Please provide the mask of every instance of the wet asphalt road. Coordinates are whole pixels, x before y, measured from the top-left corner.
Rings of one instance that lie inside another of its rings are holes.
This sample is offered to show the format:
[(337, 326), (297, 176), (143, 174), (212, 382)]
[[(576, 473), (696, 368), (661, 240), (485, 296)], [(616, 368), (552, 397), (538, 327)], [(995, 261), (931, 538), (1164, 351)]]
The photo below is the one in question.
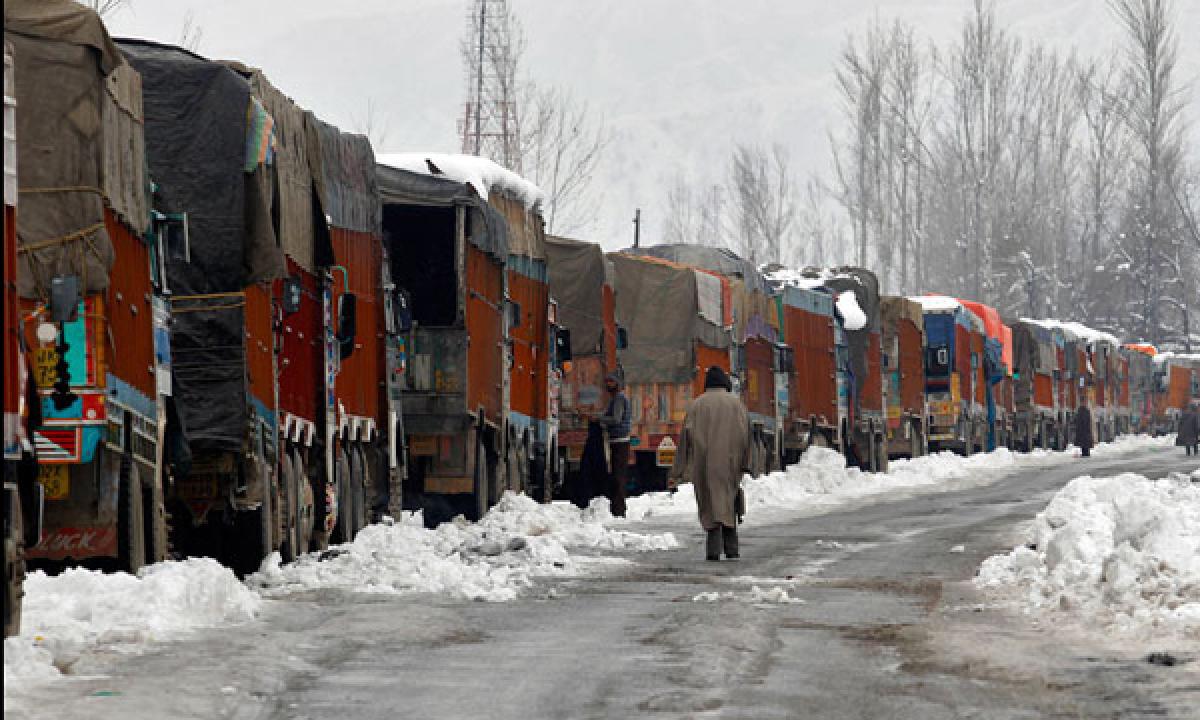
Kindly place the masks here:
[[(680, 534), (683, 550), (641, 555), (607, 575), (548, 582), (524, 599), (504, 604), (459, 602), (427, 597), (378, 597), (329, 592), (300, 595), (272, 605), (260, 621), (238, 629), (206, 632), (142, 656), (114, 662), (109, 676), (61, 683), (44, 704), (48, 718), (249, 718), (335, 720), (414, 718), (913, 718), (1200, 718), (1200, 648), (1099, 644), (1063, 628), (1039, 627), (1030, 620), (981, 605), (969, 582), (983, 559), (1020, 541), (1019, 529), (1072, 477), (1134, 471), (1153, 476), (1195, 468), (1176, 453), (1159, 450), (1067, 467), (1019, 471), (987, 486), (846, 508), (834, 513), (744, 528), (740, 562), (704, 563), (701, 532), (689, 524)], [(802, 603), (757, 605), (744, 601), (753, 587), (783, 587)], [(1166, 650), (1189, 662), (1169, 669), (1144, 662), (1149, 649)], [(718, 602), (695, 602), (697, 594), (734, 593)], [(105, 688), (121, 694), (96, 697)]]

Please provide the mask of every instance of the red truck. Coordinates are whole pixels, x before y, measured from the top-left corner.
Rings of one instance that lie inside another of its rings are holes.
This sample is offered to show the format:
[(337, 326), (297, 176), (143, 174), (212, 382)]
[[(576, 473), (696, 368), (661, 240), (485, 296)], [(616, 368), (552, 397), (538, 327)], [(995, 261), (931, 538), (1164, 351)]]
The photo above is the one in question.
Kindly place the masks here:
[(3, 330), (4, 494), (3, 498), (5, 591), (3, 609), (5, 638), (19, 633), (25, 574), (26, 549), (39, 543), (43, 491), (37, 480), (37, 466), (30, 434), (36, 429), (39, 400), (33, 390), (29, 374), (25, 340), (22, 332), (16, 271), (17, 257), (16, 211), (18, 202), (16, 127), (16, 100), (12, 51), (6, 41), (4, 56), (4, 127), (3, 306)]
[(555, 355), (545, 270), (545, 247), (539, 193), (531, 184), (487, 160), (461, 156), (407, 155), (380, 157), (376, 178), (383, 201), (383, 225), (393, 281), (408, 291), (412, 306), (412, 326), (408, 341), (409, 370), (400, 391), (410, 464), (403, 506), (423, 510), (426, 524), (431, 526), (460, 513), (479, 519), (507, 489), (543, 491), (549, 456), (556, 443), (556, 418), (551, 415)]
[(773, 289), (754, 265), (728, 249), (690, 244), (665, 244), (628, 250), (634, 254), (659, 258), (704, 271), (720, 278), (731, 314), (731, 330), (733, 334), (732, 373), (735, 389), (745, 404), (752, 427), (753, 453), (753, 473), (758, 474), (779, 468), (781, 460), (782, 440), (781, 434), (782, 406), (777, 406), (777, 393), (785, 389), (783, 382), (787, 376), (779, 371), (790, 353), (781, 342), (779, 309)]
[(607, 401), (604, 390), (604, 378), (618, 370), (619, 337), (625, 333), (618, 329), (612, 265), (598, 244), (548, 235), (546, 245), (551, 298), (557, 303), (557, 324), (569, 355), (569, 364), (559, 372), (558, 463), (563, 482), (570, 487), (578, 472), (587, 436), (587, 427), (583, 416), (603, 414)]
[(783, 461), (788, 464), (796, 462), (809, 446), (840, 447), (842, 413), (839, 396), (844, 383), (837, 370), (838, 357), (834, 340), (835, 328), (832, 297), (826, 293), (777, 280), (779, 284), (777, 295), (783, 321), (783, 342), (791, 351), (791, 362), (785, 366), (786, 396), (781, 398), (787, 409), (783, 427)]
[(1060, 402), (1057, 390), (1057, 378), (1062, 372), (1054, 333), (1048, 325), (1029, 319), (1022, 319), (1012, 326), (1014, 355), (1013, 364), (1014, 399), (1016, 412), (1014, 427), (1015, 444), (1018, 449), (1026, 452), (1036, 448), (1050, 448), (1059, 432), (1059, 420)]
[(627, 331), (628, 346), (620, 353), (626, 388), (632, 408), (631, 449), (635, 491), (666, 490), (669, 470), (674, 461), (677, 441), (689, 402), (703, 392), (704, 370), (713, 365), (729, 371), (732, 344), (732, 313), (728, 311), (728, 281), (715, 274), (666, 260), (621, 252), (608, 254), (614, 268), (617, 313)]
[(881, 301), (882, 340), (885, 393), (887, 400), (887, 444), (889, 457), (915, 458), (928, 453), (927, 414), (925, 395), (924, 353), (924, 312), (921, 304), (908, 298), (885, 296)]
[(983, 352), (985, 332), (983, 321), (954, 298), (933, 295), (913, 298), (924, 306), (925, 314), (926, 348), (925, 354), (926, 392), (929, 409), (929, 441), (931, 449), (953, 449), (967, 456), (986, 446), (987, 435), (986, 396), (982, 387), (983, 369)]
[[(868, 471), (886, 471), (888, 461), (886, 415), (883, 380), (883, 359), (878, 279), (871, 271), (857, 267), (841, 267), (832, 269), (806, 268), (798, 274), (774, 277), (777, 281), (827, 294), (831, 300), (833, 343), (824, 347), (833, 349), (836, 384), (836, 416), (825, 416), (825, 424), (837, 418), (831, 432), (821, 434), (845, 455), (850, 463)], [(805, 367), (804, 357), (797, 357), (796, 368), (801, 375), (815, 371), (813, 382), (824, 384), (826, 380), (824, 359), (812, 358), (818, 364), (813, 368)], [(826, 393), (818, 389), (815, 396), (822, 405)], [(823, 315), (824, 303), (812, 308), (817, 315)], [(817, 333), (817, 340), (826, 340)]]
[(6, 41), (12, 44), (15, 73), (17, 181), (23, 197), (16, 221), (18, 259), (16, 276), (26, 344), (33, 352), (33, 372), (42, 424), (32, 435), (45, 500), (41, 540), (26, 553), (36, 564), (98, 562), (132, 572), (167, 555), (167, 521), (163, 499), (168, 406), (172, 390), (161, 238), (171, 219), (152, 213), (142, 147), (142, 100), (139, 75), (123, 60), (94, 11), (80, 6), (18, 1), (5, 4)]

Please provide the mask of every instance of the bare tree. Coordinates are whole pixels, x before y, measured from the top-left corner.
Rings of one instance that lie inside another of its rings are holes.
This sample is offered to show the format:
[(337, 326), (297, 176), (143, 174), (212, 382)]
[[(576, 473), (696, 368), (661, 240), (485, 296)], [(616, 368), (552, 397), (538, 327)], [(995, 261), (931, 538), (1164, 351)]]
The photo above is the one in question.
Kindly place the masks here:
[(669, 244), (694, 244), (698, 235), (698, 218), (696, 213), (692, 187), (683, 173), (678, 172), (668, 188), (663, 216), (664, 218), (663, 241)]
[(593, 220), (603, 198), (591, 191), (591, 184), (599, 162), (612, 139), (612, 135), (603, 120), (595, 117), (586, 103), (579, 102), (565, 91), (554, 89), (540, 89), (530, 83), (527, 91), (521, 94), (520, 123), (522, 129), (520, 152), (522, 172), (532, 181), (541, 187), (546, 196), (544, 214), (548, 231), (563, 234), (575, 233)]
[(355, 131), (367, 137), (376, 152), (385, 150), (389, 132), (389, 123), (386, 117), (381, 116), (380, 110), (373, 97), (367, 97), (363, 114), (352, 118)]
[(75, 0), (85, 6), (90, 8), (103, 18), (116, 12), (122, 8), (130, 4), (130, 0)]
[(199, 51), (200, 46), (203, 36), (203, 28), (198, 24), (192, 11), (188, 10), (185, 14), (178, 41), (178, 45), (194, 53)]
[(781, 262), (795, 216), (796, 206), (789, 156), (783, 145), (775, 144), (769, 151), (761, 147), (739, 144), (734, 149), (729, 169), (727, 184), (737, 241), (744, 257), (757, 265)]
[(1133, 186), (1125, 217), (1125, 232), (1117, 235), (1117, 246), (1128, 265), (1127, 277), (1134, 289), (1126, 309), (1131, 325), (1139, 327), (1144, 337), (1156, 342), (1164, 337), (1163, 309), (1180, 301), (1179, 294), (1183, 288), (1182, 265), (1174, 260), (1179, 256), (1181, 221), (1171, 190), (1178, 186), (1183, 166), (1183, 98), (1175, 81), (1178, 41), (1172, 27), (1173, 6), (1169, 0), (1110, 0), (1110, 7), (1126, 34), (1125, 58), (1127, 103), (1124, 116), (1132, 136)]

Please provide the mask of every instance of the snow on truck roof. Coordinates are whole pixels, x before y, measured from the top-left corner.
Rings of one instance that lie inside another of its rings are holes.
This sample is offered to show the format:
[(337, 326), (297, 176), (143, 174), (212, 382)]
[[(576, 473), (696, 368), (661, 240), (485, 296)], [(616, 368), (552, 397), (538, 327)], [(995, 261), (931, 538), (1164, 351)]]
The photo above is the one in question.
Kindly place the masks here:
[(954, 298), (942, 295), (926, 295), (908, 298), (921, 304), (924, 310), (928, 312), (953, 312), (961, 308), (965, 309), (961, 302)]
[(455, 154), (406, 152), (379, 154), (376, 159), (378, 163), (402, 170), (427, 175), (447, 178), (470, 185), (485, 202), (493, 189), (500, 189), (513, 195), (524, 204), (527, 210), (540, 210), (545, 198), (543, 191), (535, 184), (489, 159), (476, 156)]
[(836, 305), (844, 321), (844, 329), (852, 331), (861, 330), (867, 326), (868, 319), (858, 302), (853, 291), (843, 291), (837, 296)]
[(1020, 318), (1021, 322), (1032, 324), (1049, 330), (1058, 329), (1062, 331), (1072, 339), (1081, 339), (1089, 343), (1108, 343), (1119, 347), (1122, 343), (1112, 334), (1096, 330), (1076, 322), (1066, 322), (1053, 319), (1036, 320), (1029, 318)]

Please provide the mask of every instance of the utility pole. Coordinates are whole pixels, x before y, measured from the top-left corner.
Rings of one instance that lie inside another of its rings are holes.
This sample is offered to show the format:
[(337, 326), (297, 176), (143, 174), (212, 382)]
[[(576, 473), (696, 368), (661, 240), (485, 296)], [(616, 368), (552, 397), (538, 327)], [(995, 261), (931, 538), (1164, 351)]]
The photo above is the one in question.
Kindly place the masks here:
[(635, 249), (640, 247), (640, 237), (641, 215), (640, 207), (635, 210), (635, 215), (633, 220), (634, 228), (634, 241), (633, 246)]
[(512, 170), (520, 172), (520, 138), (515, 87), (517, 52), (513, 45), (513, 27), (507, 0), (469, 0), (466, 32), (461, 46), (467, 81), (467, 98), (459, 128), (462, 153), (487, 157)]

